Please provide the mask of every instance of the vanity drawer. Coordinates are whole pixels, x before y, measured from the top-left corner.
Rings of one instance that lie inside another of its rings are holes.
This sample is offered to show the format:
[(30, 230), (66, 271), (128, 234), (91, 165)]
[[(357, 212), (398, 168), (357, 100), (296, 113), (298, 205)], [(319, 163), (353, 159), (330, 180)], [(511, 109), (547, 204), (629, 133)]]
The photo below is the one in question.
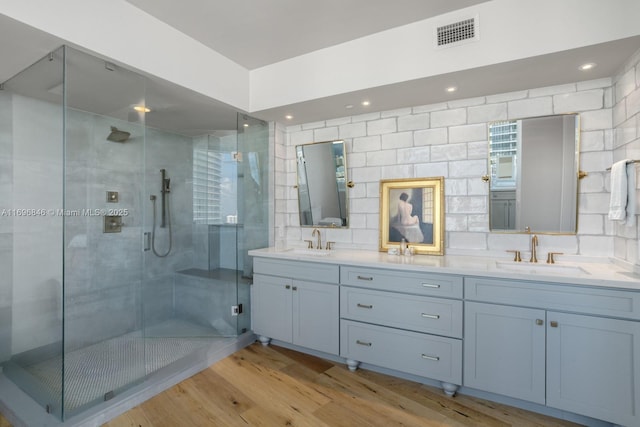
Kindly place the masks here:
[(379, 291), (353, 287), (341, 286), (340, 293), (340, 314), (342, 318), (415, 331), (462, 338), (462, 319), (463, 305), (462, 301)]
[(335, 283), (339, 283), (339, 267), (334, 264), (314, 263), (255, 257), (253, 261), (254, 273), (318, 282)]
[(386, 327), (360, 323), (347, 320), (341, 320), (341, 357), (355, 360), (420, 376), (457, 384), (462, 384), (462, 341), (458, 339), (440, 337), (419, 333), (394, 329)]
[(394, 270), (354, 267), (350, 266), (340, 266), (340, 283), (346, 285), (398, 292), (403, 292), (415, 294), (453, 298), (462, 298), (463, 292), (463, 280), (461, 276), (409, 272)]
[(465, 300), (490, 302), (539, 308), (634, 319), (640, 319), (640, 292), (609, 289), (528, 281), (521, 281), (474, 277), (465, 277)]

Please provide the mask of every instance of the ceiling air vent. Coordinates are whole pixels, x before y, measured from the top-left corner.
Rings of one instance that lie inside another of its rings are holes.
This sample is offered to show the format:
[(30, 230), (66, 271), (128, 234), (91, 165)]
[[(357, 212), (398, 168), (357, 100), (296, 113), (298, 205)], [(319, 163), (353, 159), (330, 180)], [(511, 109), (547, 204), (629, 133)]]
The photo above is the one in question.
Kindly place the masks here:
[(457, 22), (437, 27), (436, 32), (437, 47), (448, 47), (479, 40), (478, 18), (474, 17)]

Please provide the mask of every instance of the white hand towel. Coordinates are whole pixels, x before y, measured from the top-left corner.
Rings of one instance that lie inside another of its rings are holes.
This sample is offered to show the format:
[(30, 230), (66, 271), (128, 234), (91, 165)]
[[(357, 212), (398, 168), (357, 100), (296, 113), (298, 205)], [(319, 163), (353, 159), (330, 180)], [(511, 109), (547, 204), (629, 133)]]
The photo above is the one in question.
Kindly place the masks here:
[(633, 161), (629, 161), (626, 165), (627, 185), (627, 194), (626, 217), (626, 225), (629, 227), (635, 226), (636, 216), (636, 165)]
[[(610, 220), (619, 221), (631, 220), (628, 216), (628, 210), (630, 207), (633, 211), (633, 216), (635, 216), (635, 166), (630, 159), (625, 159), (617, 162), (612, 165), (611, 172), (611, 190), (610, 207), (608, 217)], [(633, 200), (633, 204), (628, 203), (630, 194), (632, 194)], [(633, 175), (631, 183), (628, 174), (628, 170)], [(627, 168), (628, 164), (632, 168)]]

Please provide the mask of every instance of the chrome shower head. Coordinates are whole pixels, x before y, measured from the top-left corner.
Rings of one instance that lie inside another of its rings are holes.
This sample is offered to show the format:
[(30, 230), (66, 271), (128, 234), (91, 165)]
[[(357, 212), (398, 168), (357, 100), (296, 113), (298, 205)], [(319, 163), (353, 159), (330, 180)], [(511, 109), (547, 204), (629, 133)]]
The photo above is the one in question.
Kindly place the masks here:
[(111, 126), (111, 133), (108, 135), (107, 140), (109, 141), (122, 143), (127, 141), (130, 137), (130, 133), (125, 131), (118, 130), (115, 126)]

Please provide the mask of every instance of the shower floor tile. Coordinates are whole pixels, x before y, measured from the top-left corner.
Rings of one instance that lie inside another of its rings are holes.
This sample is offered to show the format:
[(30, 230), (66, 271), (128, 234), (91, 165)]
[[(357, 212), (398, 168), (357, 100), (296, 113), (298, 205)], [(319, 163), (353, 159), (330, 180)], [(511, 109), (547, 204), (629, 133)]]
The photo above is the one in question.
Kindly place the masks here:
[[(141, 330), (134, 332), (67, 353), (64, 357), (64, 405), (66, 413), (74, 412), (83, 406), (98, 400), (103, 400), (106, 393), (117, 390), (136, 382), (145, 376), (215, 342), (236, 339), (216, 337), (214, 330), (177, 319), (173, 319), (148, 328), (144, 336)], [(52, 396), (57, 396), (62, 388), (62, 376), (60, 371), (63, 361), (62, 356), (58, 356), (23, 368), (47, 388)]]

